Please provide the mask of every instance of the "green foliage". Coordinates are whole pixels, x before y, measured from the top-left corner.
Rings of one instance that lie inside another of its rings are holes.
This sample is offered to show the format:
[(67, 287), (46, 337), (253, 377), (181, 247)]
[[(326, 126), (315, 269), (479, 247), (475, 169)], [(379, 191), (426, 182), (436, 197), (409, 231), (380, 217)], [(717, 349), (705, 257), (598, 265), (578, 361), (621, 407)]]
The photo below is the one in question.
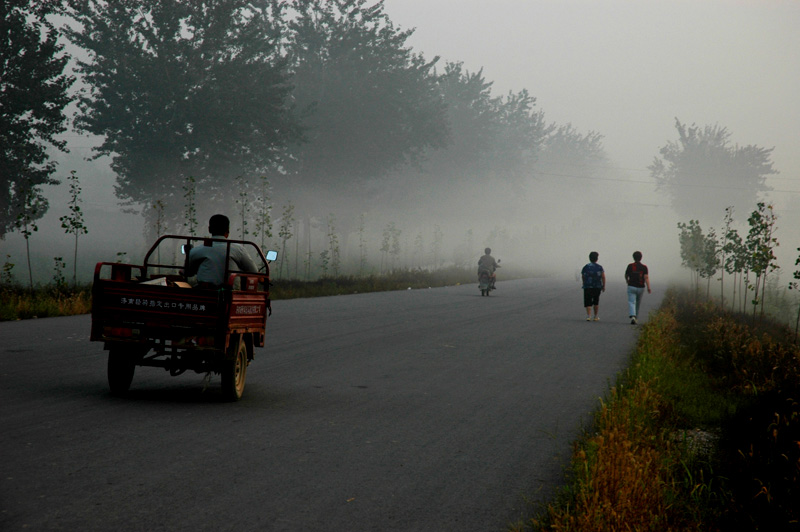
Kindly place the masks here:
[(525, 90), (502, 97), (494, 97), (491, 92), (492, 83), (486, 80), (482, 71), (474, 72), (465, 71), (461, 62), (447, 63), (436, 81), (447, 111), (447, 121), (450, 126), (447, 146), (430, 153), (425, 166), (429, 175), (444, 179), (458, 179), (460, 183), (465, 184), (480, 178), (492, 176), (506, 182), (517, 183), (527, 177), (545, 144), (547, 136), (554, 132), (554, 126), (545, 125), (543, 112), (535, 110), (535, 99)]
[(51, 286), (47, 287), (37, 288), (32, 291), (15, 288), (11, 288), (4, 291), (3, 296), (0, 300), (0, 321), (65, 316), (70, 316), (78, 314), (88, 314), (91, 310), (91, 287), (64, 287), (63, 291), (54, 290)]
[[(57, 136), (66, 130), (67, 118), (64, 111), (71, 100), (69, 90), (75, 79), (65, 73), (69, 58), (59, 40), (60, 32), (48, 21), (48, 17), (61, 12), (60, 3), (35, 0), (4, 0), (0, 5), (0, 110), (0, 132), (3, 148), (0, 152), (0, 238), (10, 231), (22, 228), (26, 230), (47, 211), (47, 203), (39, 194), (40, 186), (58, 183), (50, 177), (57, 170), (48, 153), (49, 145), (65, 152), (66, 142)], [(34, 211), (28, 210), (33, 203), (38, 208)]]
[[(788, 286), (789, 290), (800, 290), (800, 269), (798, 269), (793, 272), (793, 279), (796, 279), (790, 282)], [(795, 324), (795, 343), (798, 344), (798, 333), (800, 330), (800, 304), (798, 304), (798, 309), (797, 316)], [(795, 266), (800, 265), (800, 256), (799, 254), (795, 262)], [(800, 247), (796, 249), (800, 252)]]
[[(305, 212), (320, 212), (335, 194), (353, 213), (362, 203), (419, 199), (419, 186), (437, 180), (484, 187), (488, 179), (500, 196), (521, 201), (537, 166), (550, 172), (569, 161), (589, 175), (606, 160), (601, 135), (547, 124), (533, 97), (525, 90), (495, 98), (483, 74), (466, 72), (458, 62), (437, 71), (438, 58), (428, 61), (407, 44), (414, 30), (401, 30), (392, 23), (382, 2), (367, 0), (319, 0), (195, 3), (184, 0), (143, 0), (139, 2), (105, 2), (69, 0), (69, 39), (82, 50), (76, 67), (87, 87), (80, 94), (76, 128), (104, 139), (95, 154), (111, 156), (121, 200), (146, 206), (163, 199), (164, 221), (167, 226), (195, 228), (195, 199), (205, 211), (204, 201), (234, 202), (243, 192), (231, 186), (229, 176), (270, 176), (283, 198), (303, 198)], [(244, 216), (242, 232), (261, 239), (262, 248), (272, 236), (268, 183), (264, 177), (265, 190), (248, 198), (259, 228)], [(353, 231), (351, 218), (340, 219), (343, 242)], [(186, 215), (180, 216), (179, 194), (182, 180)], [(146, 218), (156, 214), (145, 208)]]
[(30, 238), (33, 233), (38, 231), (38, 227), (36, 222), (46, 211), (49, 204), (42, 194), (38, 186), (34, 186), (30, 183), (26, 183), (18, 188), (14, 197), (15, 201), (15, 211), (18, 215), (11, 225), (14, 230), (19, 230), (25, 239), (27, 264), (28, 269), (30, 290), (33, 291), (33, 281), (31, 264), (30, 245)]
[(691, 220), (688, 224), (681, 222), (677, 225), (680, 230), (679, 237), (680, 249), (682, 265), (690, 269), (693, 274), (693, 283), (696, 291), (697, 290), (699, 281), (699, 272), (703, 266), (704, 245), (705, 239), (698, 220)]
[(322, 274), (322, 278), (328, 277), (328, 267), (330, 260), (330, 249), (325, 249), (320, 252), (320, 259)]
[(13, 267), (14, 269), (15, 264), (10, 261), (12, 255), (6, 255), (6, 259), (3, 264), (2, 268), (0, 271), (0, 291), (4, 292), (12, 288), (14, 284)]
[(61, 257), (54, 257), (54, 271), (52, 284), (53, 292), (57, 295), (62, 295), (68, 293), (68, 286), (65, 278), (63, 274), (66, 264)]
[(272, 208), (271, 195), (271, 186), (269, 180), (265, 174), (260, 177), (258, 193), (254, 200), (256, 217), (254, 227), (253, 236), (260, 239), (260, 245), (263, 251), (267, 248), (268, 239), (272, 238), (272, 225), (271, 212)]
[(73, 285), (77, 285), (77, 269), (78, 239), (80, 234), (88, 234), (88, 229), (84, 223), (83, 213), (80, 207), (81, 200), (80, 197), (81, 189), (78, 178), (75, 171), (71, 171), (70, 175), (67, 179), (69, 182), (70, 199), (68, 203), (70, 213), (59, 218), (62, 227), (66, 234), (75, 234), (75, 240), (73, 262)]
[(755, 317), (756, 307), (761, 303), (761, 314), (763, 318), (764, 308), (764, 296), (766, 292), (767, 276), (778, 268), (773, 250), (779, 244), (774, 234), (776, 228), (775, 224), (777, 218), (773, 211), (773, 207), (762, 202), (758, 202), (756, 210), (751, 213), (748, 221), (750, 228), (745, 244), (748, 255), (748, 270), (756, 275), (755, 283), (748, 288), (754, 290), (753, 309), (753, 316)]
[[(694, 125), (688, 127), (676, 119), (675, 127), (678, 133), (678, 140), (669, 142), (659, 150), (661, 158), (655, 157), (653, 163), (648, 167), (660, 190), (664, 190), (670, 196), (674, 210), (682, 215), (697, 217), (706, 213), (721, 212), (725, 207), (732, 206), (744, 208), (755, 203), (759, 193), (771, 190), (765, 183), (766, 176), (777, 173), (772, 167), (771, 156), (772, 150), (750, 145), (742, 147), (730, 145), (730, 134), (726, 128), (717, 125), (701, 127)], [(714, 188), (714, 194), (697, 194), (698, 187)]]
[[(218, 196), (232, 200), (226, 175), (252, 175), (276, 164), (284, 157), (286, 144), (300, 133), (287, 104), (291, 89), (286, 61), (280, 53), (282, 26), (281, 3), (270, 0), (258, 0), (251, 2), (190, 2), (183, 0), (145, 0), (134, 2), (97, 2), (93, 0), (71, 0), (69, 14), (76, 22), (67, 33), (72, 43), (86, 51), (76, 63), (88, 87), (79, 96), (80, 110), (74, 125), (80, 130), (103, 138), (96, 154), (111, 156), (120, 197), (145, 204), (174, 194), (175, 180), (192, 175), (196, 181), (198, 197)], [(178, 212), (171, 206), (170, 218)]]
[(293, 75), (293, 98), (307, 132), (304, 143), (292, 145), (292, 151), (302, 172), (304, 184), (345, 194), (349, 197), (365, 198), (365, 182), (380, 183), (390, 170), (410, 160), (417, 160), (425, 149), (443, 146), (447, 129), (443, 103), (436, 89), (432, 71), (435, 63), (413, 53), (406, 43), (412, 31), (401, 31), (394, 27), (384, 9), (383, 3), (364, 0), (299, 0), (291, 3), (287, 19), (287, 53)]

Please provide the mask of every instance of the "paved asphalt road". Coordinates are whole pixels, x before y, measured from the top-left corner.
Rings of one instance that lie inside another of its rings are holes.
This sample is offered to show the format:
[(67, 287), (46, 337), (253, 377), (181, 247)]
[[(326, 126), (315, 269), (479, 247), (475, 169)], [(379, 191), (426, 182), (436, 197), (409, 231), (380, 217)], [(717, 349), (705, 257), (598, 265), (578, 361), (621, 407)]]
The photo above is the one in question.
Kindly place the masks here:
[[(248, 370), (246, 396), (238, 403), (220, 403), (218, 376), (204, 392), (202, 375), (193, 373), (175, 377), (157, 368), (138, 368), (129, 398), (114, 398), (107, 391), (103, 345), (88, 342), (89, 316), (0, 323), (0, 531), (24, 530), (107, 531), (500, 531), (530, 511), (530, 503), (545, 500), (560, 481), (572, 441), (632, 351), (637, 332), (628, 322), (623, 283), (611, 283), (602, 298), (600, 322), (585, 323), (578, 283), (545, 279), (501, 282), (491, 298), (480, 297), (476, 285), (275, 302), (265, 347)], [(643, 315), (660, 302), (660, 294), (645, 295)]]

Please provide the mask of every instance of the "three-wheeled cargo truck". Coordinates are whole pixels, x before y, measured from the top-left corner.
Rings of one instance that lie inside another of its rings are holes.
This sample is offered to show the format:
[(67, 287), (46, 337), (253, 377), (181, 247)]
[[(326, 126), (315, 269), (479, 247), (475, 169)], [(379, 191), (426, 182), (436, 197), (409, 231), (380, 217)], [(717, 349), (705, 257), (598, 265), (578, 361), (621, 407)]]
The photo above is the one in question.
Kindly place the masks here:
[[(112, 394), (123, 395), (130, 389), (136, 366), (162, 367), (175, 377), (190, 369), (195, 372), (221, 375), (223, 398), (232, 401), (240, 399), (244, 391), (247, 366), (254, 357), (254, 347), (264, 347), (266, 319), (271, 312), (269, 262), (275, 260), (276, 252), (271, 251), (265, 256), (260, 248), (251, 241), (166, 235), (159, 238), (147, 252), (142, 265), (104, 262), (97, 263), (94, 271), (91, 340), (104, 342), (104, 347), (108, 352), (108, 382)], [(219, 287), (192, 286), (184, 276), (188, 251), (193, 246), (211, 246), (216, 242), (224, 243), (226, 256), (225, 282)], [(258, 269), (257, 273), (238, 271), (234, 262), (229, 259), (232, 245), (241, 246), (252, 258)]]

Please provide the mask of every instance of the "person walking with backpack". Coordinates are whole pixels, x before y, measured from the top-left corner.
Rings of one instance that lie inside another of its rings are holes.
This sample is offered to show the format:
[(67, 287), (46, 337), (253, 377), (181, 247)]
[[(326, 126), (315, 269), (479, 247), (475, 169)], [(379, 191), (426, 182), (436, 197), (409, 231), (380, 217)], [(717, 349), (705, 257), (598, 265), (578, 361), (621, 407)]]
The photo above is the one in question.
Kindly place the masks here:
[(641, 300), (646, 286), (648, 294), (651, 292), (648, 267), (641, 263), (642, 255), (641, 251), (634, 251), (633, 256), (634, 262), (628, 265), (625, 272), (625, 278), (627, 285), (628, 302), (630, 323), (636, 326)]
[(586, 311), (586, 321), (592, 321), (591, 313), (592, 307), (594, 311), (594, 321), (599, 321), (598, 311), (600, 294), (605, 291), (605, 283), (606, 279), (603, 267), (597, 263), (599, 256), (598, 252), (592, 251), (589, 255), (590, 262), (585, 265), (581, 271), (582, 279), (582, 287), (584, 291), (584, 304)]

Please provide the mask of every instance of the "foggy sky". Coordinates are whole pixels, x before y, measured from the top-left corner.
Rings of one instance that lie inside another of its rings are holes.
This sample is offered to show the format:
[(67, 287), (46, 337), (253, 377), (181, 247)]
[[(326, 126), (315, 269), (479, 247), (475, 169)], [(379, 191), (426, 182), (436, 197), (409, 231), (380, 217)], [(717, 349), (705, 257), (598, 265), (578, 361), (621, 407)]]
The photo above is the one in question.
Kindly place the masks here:
[(775, 148), (772, 159), (780, 174), (767, 180), (776, 190), (800, 191), (800, 41), (800, 2), (789, 0), (491, 0), (385, 0), (386, 11), (394, 23), (404, 28), (416, 28), (408, 43), (429, 58), (439, 54), (443, 61), (462, 61), (472, 72), (483, 67), (486, 80), (493, 80), (495, 94), (528, 89), (551, 122), (571, 123), (582, 131), (594, 130), (604, 134), (605, 147), (616, 164), (637, 176), (650, 177), (646, 169), (663, 144), (678, 137), (673, 124), (676, 117), (686, 124), (727, 126), (734, 144)]

